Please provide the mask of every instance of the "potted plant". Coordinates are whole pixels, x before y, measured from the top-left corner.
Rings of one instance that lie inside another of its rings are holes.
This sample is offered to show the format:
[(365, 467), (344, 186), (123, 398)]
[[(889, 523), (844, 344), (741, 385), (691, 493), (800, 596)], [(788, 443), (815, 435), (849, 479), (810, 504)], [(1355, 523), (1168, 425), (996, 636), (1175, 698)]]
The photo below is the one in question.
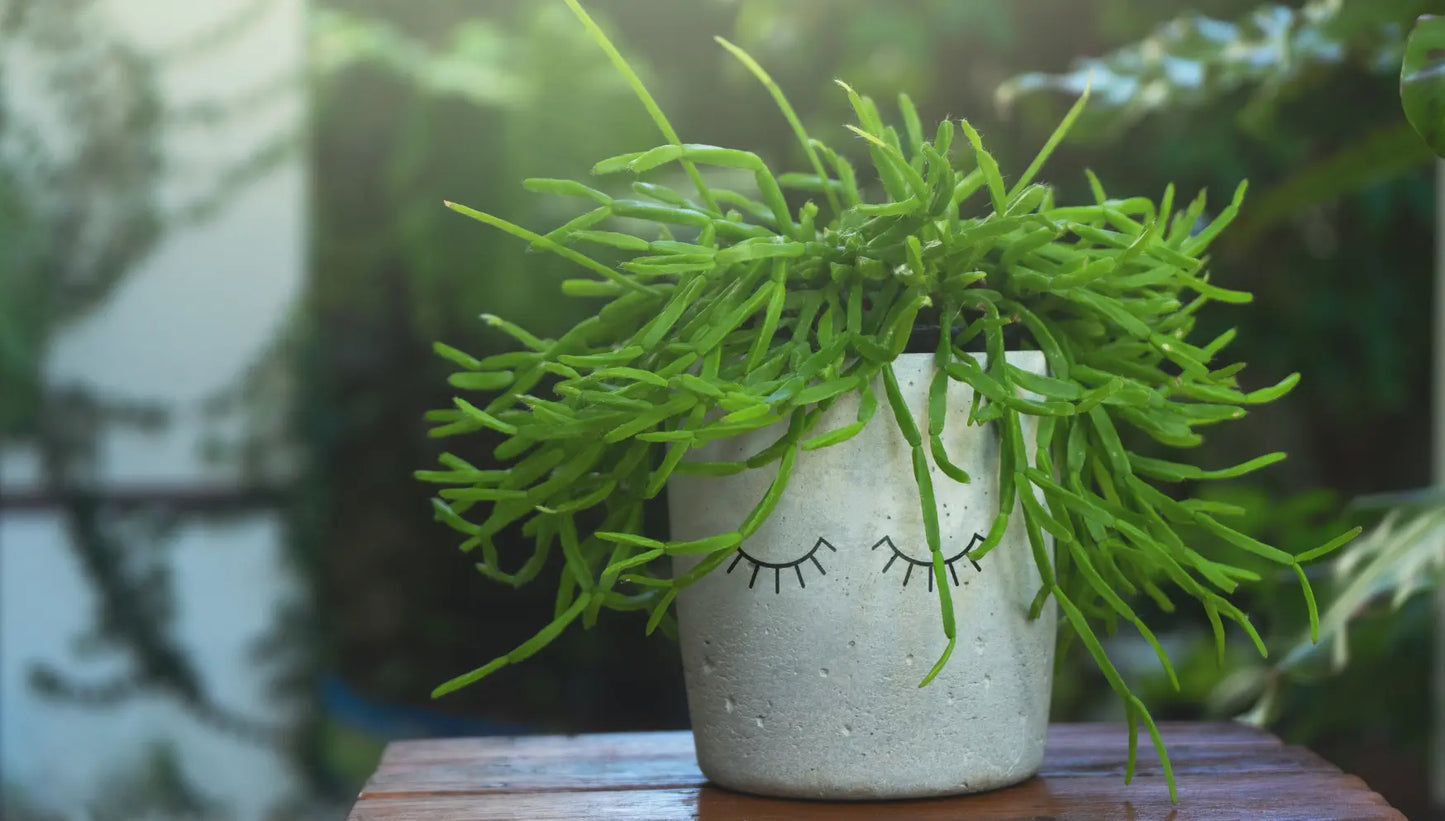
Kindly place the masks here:
[[(1233, 332), (1201, 344), (1191, 338), (1196, 312), (1208, 302), (1247, 303), (1249, 295), (1210, 283), (1203, 253), (1238, 210), (1243, 190), (1202, 230), (1203, 196), (1176, 211), (1172, 186), (1159, 199), (1109, 197), (1092, 176), (1093, 203), (1061, 205), (1037, 174), (1084, 104), (1075, 106), (1032, 163), (1010, 184), (969, 123), (945, 121), (926, 133), (907, 98), (900, 98), (903, 132), (885, 124), (874, 102), (843, 85), (859, 121), (852, 130), (873, 166), (861, 175), (842, 154), (810, 136), (767, 73), (738, 48), (720, 40), (764, 83), (799, 139), (809, 170), (778, 175), (750, 152), (683, 143), (627, 62), (575, 0), (566, 2), (629, 82), (666, 139), (661, 147), (599, 161), (599, 176), (679, 170), (695, 191), (680, 193), (651, 176), (620, 197), (572, 180), (527, 179), (528, 189), (589, 201), (591, 210), (544, 235), (454, 203), (448, 207), (574, 262), (591, 276), (562, 283), (565, 295), (606, 300), (598, 312), (551, 341), (496, 317), (483, 318), (518, 341), (520, 349), (480, 360), (440, 343), (436, 351), (459, 367), (451, 385), (496, 396), (433, 412), (434, 435), (498, 434), (500, 470), (479, 468), (450, 453), (419, 479), (440, 484), (434, 514), (461, 534), (482, 575), (513, 586), (534, 581), (556, 551), (563, 559), (554, 620), (519, 648), (437, 688), (440, 696), (531, 656), (572, 625), (591, 626), (603, 610), (647, 612), (646, 629), (680, 634), (701, 768), (718, 784), (772, 795), (850, 798), (922, 796), (987, 789), (1030, 777), (1042, 761), (1057, 608), (1124, 702), (1132, 740), (1140, 722), (1152, 736), (1173, 796), (1168, 758), (1148, 710), (1112, 665), (1098, 637), (1126, 621), (1151, 644), (1172, 681), (1169, 656), (1129, 602), (1143, 594), (1168, 611), (1183, 597), (1208, 613), (1222, 652), (1226, 618), (1265, 646), (1229, 594), (1259, 574), (1189, 547), (1190, 532), (1210, 531), (1248, 555), (1298, 573), (1313, 624), (1316, 609), (1302, 565), (1350, 540), (1352, 532), (1297, 557), (1261, 543), (1221, 522), (1237, 509), (1161, 490), (1159, 486), (1235, 477), (1279, 461), (1278, 452), (1216, 471), (1145, 455), (1134, 441), (1185, 449), (1202, 443), (1196, 428), (1243, 416), (1245, 407), (1282, 397), (1299, 377), (1248, 393), (1236, 383), (1242, 364), (1219, 361)], [(673, 532), (665, 542), (640, 535), (644, 504), (668, 490)], [(505, 528), (519, 528), (535, 545), (529, 556), (503, 559), (493, 538)], [(756, 191), (738, 191), (707, 182), (704, 167), (747, 172)], [(618, 265), (597, 260), (591, 249), (623, 257)]]

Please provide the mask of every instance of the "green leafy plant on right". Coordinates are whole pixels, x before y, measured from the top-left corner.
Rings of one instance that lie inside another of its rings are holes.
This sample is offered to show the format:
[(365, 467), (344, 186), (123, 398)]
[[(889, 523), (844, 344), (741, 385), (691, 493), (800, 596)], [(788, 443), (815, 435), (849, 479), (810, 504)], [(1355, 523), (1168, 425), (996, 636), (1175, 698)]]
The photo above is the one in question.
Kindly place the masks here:
[[(1282, 676), (1271, 677), (1251, 715), (1262, 721), (1274, 712), (1283, 678), (1318, 664), (1321, 655), (1328, 651), (1327, 668), (1334, 673), (1344, 669), (1350, 660), (1348, 632), (1352, 622), (1372, 609), (1371, 605), (1385, 600), (1396, 611), (1415, 595), (1436, 588), (1445, 572), (1445, 495), (1438, 489), (1362, 498), (1355, 505), (1363, 509), (1384, 509), (1380, 520), (1363, 537), (1336, 556), (1330, 569), (1335, 588), (1313, 640), (1299, 640), (1275, 667)], [(1445, 16), (1421, 15), (1406, 42), (1400, 77), (1401, 102), (1410, 125), (1436, 154), (1445, 158)]]

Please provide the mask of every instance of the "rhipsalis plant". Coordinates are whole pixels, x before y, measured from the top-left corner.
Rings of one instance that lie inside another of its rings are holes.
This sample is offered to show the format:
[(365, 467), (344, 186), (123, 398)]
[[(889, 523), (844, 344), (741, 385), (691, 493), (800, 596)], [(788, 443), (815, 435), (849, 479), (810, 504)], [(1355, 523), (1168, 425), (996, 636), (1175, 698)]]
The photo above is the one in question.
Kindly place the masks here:
[[(695, 190), (685, 193), (648, 181), (633, 181), (634, 196), (619, 197), (571, 180), (529, 179), (528, 190), (590, 202), (587, 212), (545, 235), (457, 204), (448, 207), (576, 263), (589, 277), (562, 282), (565, 295), (607, 299), (602, 309), (555, 339), (542, 339), (498, 317), (483, 318), (517, 340), (521, 349), (480, 360), (439, 343), (437, 351), (460, 368), (450, 383), (463, 392), (497, 392), (486, 401), (462, 398), (430, 415), (440, 438), (486, 431), (504, 438), (493, 454), (507, 469), (480, 469), (449, 453), (417, 478), (442, 485), (434, 502), (436, 517), (466, 537), (461, 549), (480, 555), (479, 572), (511, 586), (533, 582), (557, 548), (564, 559), (553, 622), (517, 649), (437, 688), (445, 694), (535, 654), (576, 621), (590, 627), (602, 609), (649, 612), (647, 631), (670, 624), (669, 607), (679, 590), (725, 563), (770, 515), (801, 452), (835, 445), (860, 432), (885, 400), (910, 444), (947, 649), (922, 684), (944, 667), (956, 641), (950, 585), (946, 584), (929, 462), (951, 481), (969, 482), (942, 446), (948, 379), (966, 383), (976, 394), (968, 424), (990, 425), (1001, 438), (998, 512), (975, 558), (982, 560), (1000, 541), (1017, 506), (1042, 579), (1033, 615), (1052, 597), (1126, 707), (1132, 739), (1141, 720), (1151, 734), (1173, 791), (1172, 774), (1154, 722), (1105, 653), (1098, 635), (1128, 621), (1152, 645), (1172, 681), (1169, 657), (1128, 601), (1142, 593), (1169, 610), (1180, 595), (1205, 610), (1223, 652), (1225, 619), (1235, 622), (1264, 653), (1263, 641), (1229, 596), (1258, 573), (1197, 552), (1181, 534), (1201, 531), (1298, 574), (1313, 623), (1316, 609), (1301, 565), (1347, 542), (1352, 533), (1296, 557), (1224, 525), (1236, 508), (1161, 491), (1161, 485), (1237, 477), (1284, 458), (1276, 452), (1221, 471), (1139, 455), (1124, 443), (1141, 435), (1177, 449), (1200, 445), (1199, 427), (1244, 416), (1244, 406), (1272, 401), (1293, 388), (1298, 376), (1250, 393), (1237, 386), (1238, 365), (1219, 361), (1234, 332), (1203, 343), (1191, 339), (1196, 313), (1209, 302), (1248, 303), (1250, 295), (1212, 285), (1204, 271), (1206, 248), (1236, 214), (1244, 188), (1202, 231), (1203, 196), (1177, 210), (1172, 186), (1161, 198), (1111, 198), (1091, 175), (1094, 203), (1061, 205), (1037, 174), (1084, 105), (1075, 106), (1029, 167), (1009, 182), (968, 122), (944, 121), (927, 135), (909, 100), (901, 97), (902, 132), (885, 124), (874, 103), (843, 84), (859, 123), (849, 127), (872, 164), (861, 174), (838, 150), (810, 137), (767, 73), (737, 47), (720, 40), (768, 89), (801, 143), (808, 170), (776, 175), (749, 151), (683, 143), (630, 66), (575, 0), (566, 1), (630, 83), (667, 141), (654, 149), (600, 160), (593, 173), (611, 176), (680, 168)], [(644, 504), (661, 492), (672, 473), (726, 475), (746, 470), (774, 471), (770, 489), (731, 531), (693, 541), (665, 542), (639, 536)], [(890, 367), (924, 324), (939, 328), (927, 425), (912, 422)], [(775, 425), (784, 430), (774, 444), (743, 463), (684, 460), (691, 447)], [(861, 393), (857, 422), (836, 430), (815, 429), (824, 410), (841, 395)], [(1011, 366), (1004, 357), (1006, 329), (1017, 346), (1043, 351), (1051, 375), (1041, 377)], [(707, 183), (702, 168), (749, 171), (757, 191), (743, 193)], [(529, 557), (501, 557), (493, 537), (515, 525), (534, 543)], [(1023, 416), (1038, 417), (1036, 458), (1026, 458)], [(703, 555), (694, 569), (673, 579), (669, 556)], [(615, 266), (588, 255), (589, 246), (625, 258)], [(964, 349), (978, 339), (987, 351), (986, 366)], [(626, 218), (626, 232), (599, 227), (613, 217)]]

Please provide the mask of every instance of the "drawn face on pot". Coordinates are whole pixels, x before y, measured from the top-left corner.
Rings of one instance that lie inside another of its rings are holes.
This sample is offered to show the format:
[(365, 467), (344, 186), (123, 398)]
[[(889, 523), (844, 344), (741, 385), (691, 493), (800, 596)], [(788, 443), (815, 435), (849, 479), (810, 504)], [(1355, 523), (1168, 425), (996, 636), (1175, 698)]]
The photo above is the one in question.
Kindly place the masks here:
[[(1027, 611), (1041, 584), (1021, 521), (1013, 520), (999, 543), (981, 559), (977, 554), (998, 513), (998, 444), (991, 432), (950, 417), (943, 433), (953, 462), (971, 475), (970, 483), (955, 482), (930, 465), (942, 561), (941, 578), (932, 564), (910, 447), (890, 419), (877, 418), (846, 445), (802, 452), (796, 457), (788, 485), (765, 520), (737, 550), (680, 592), (676, 600), (679, 634), (696, 678), (728, 678), (724, 670), (755, 667), (770, 677), (805, 678), (811, 694), (822, 700), (848, 680), (856, 683), (861, 704), (873, 690), (861, 682), (875, 677), (911, 694), (950, 644), (943, 627), (940, 582), (948, 587), (956, 631), (947, 694), (992, 686), (979, 664), (1003, 665), (992, 648), (1002, 637), (1034, 631)], [(771, 466), (720, 477), (682, 476), (668, 486), (674, 540), (701, 539), (732, 530), (769, 494), (779, 468)], [(770, 446), (782, 432), (767, 430), (748, 437), (712, 443), (699, 457), (710, 461), (741, 460)], [(727, 681), (718, 681), (719, 697), (741, 706), (758, 694)], [(704, 557), (678, 556), (673, 572), (687, 574)], [(856, 411), (845, 406), (835, 412), (844, 420)], [(753, 719), (769, 712), (765, 696)], [(915, 375), (912, 383), (926, 392), (926, 379)], [(966, 401), (949, 403), (966, 415)]]
[[(807, 590), (806, 576), (814, 574), (821, 578), (827, 575), (825, 560), (832, 560), (828, 553), (837, 554), (839, 549), (825, 537), (819, 537), (805, 554), (790, 561), (770, 561), (752, 555), (745, 547), (738, 550), (731, 562), (726, 565), (726, 574), (733, 574), (736, 569), (740, 577), (746, 577), (748, 589), (768, 589), (770, 576), (773, 594), (781, 594), (787, 578), (790, 587), (795, 581), (798, 590)], [(900, 548), (890, 535), (885, 535), (872, 544), (868, 551), (876, 558), (881, 575), (896, 568), (895, 577), (901, 573), (902, 587), (907, 587), (917, 574), (919, 582), (926, 582), (927, 590), (932, 593), (936, 584), (933, 563), (926, 552), (921, 559)], [(950, 579), (954, 587), (961, 587), (958, 565), (963, 562), (965, 571), (982, 572), (983, 566), (969, 555), (986, 539), (982, 534), (974, 533), (964, 548), (943, 560), (945, 579)]]
[[(890, 403), (880, 402), (872, 419), (858, 434), (840, 444), (797, 453), (786, 486), (761, 525), (731, 557), (698, 583), (733, 592), (743, 589), (774, 596), (883, 595), (864, 592), (868, 587), (897, 591), (925, 604), (936, 598), (939, 579), (933, 569), (914, 466), (914, 450), (899, 431)], [(993, 525), (997, 512), (998, 436), (991, 425), (968, 424), (972, 394), (966, 386), (952, 382), (939, 443), (952, 463), (971, 477), (968, 483), (957, 482), (937, 467), (930, 448), (925, 448), (937, 516), (943, 580), (960, 590), (987, 571), (1005, 549), (1016, 550), (1023, 530), (1013, 526), (983, 560), (975, 554)], [(774, 464), (721, 477), (675, 476), (668, 486), (674, 540), (698, 539), (733, 530), (769, 494), (779, 470)], [(705, 461), (743, 461), (771, 447), (787, 430), (783, 424), (742, 436), (710, 442), (688, 456)], [(900, 390), (916, 419), (927, 419), (928, 389), (934, 367), (931, 355), (903, 356), (895, 365)], [(859, 396), (844, 395), (824, 413), (815, 430), (820, 432), (846, 426), (858, 418)], [(678, 561), (681, 573), (695, 564), (695, 558)]]

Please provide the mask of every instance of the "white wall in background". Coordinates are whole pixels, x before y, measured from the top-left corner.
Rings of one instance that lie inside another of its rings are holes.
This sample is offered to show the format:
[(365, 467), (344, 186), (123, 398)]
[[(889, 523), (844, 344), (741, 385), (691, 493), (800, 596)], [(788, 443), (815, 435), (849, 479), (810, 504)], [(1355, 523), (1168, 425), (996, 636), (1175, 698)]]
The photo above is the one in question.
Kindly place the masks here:
[[(170, 235), (100, 310), (66, 329), (55, 346), (46, 376), (54, 385), (81, 384), (112, 398), (160, 404), (173, 413), (173, 424), (157, 435), (107, 430), (103, 439), (101, 472), (105, 488), (228, 482), (228, 472), (201, 459), (202, 401), (233, 382), (274, 342), (292, 316), (304, 280), (306, 204), (302, 154), (296, 151), (279, 167), (240, 191), (213, 219)], [(134, 769), (152, 742), (171, 742), (180, 754), (185, 777), (237, 819), (260, 819), (297, 788), (283, 753), (223, 734), (199, 722), (166, 696), (147, 697), (100, 711), (44, 699), (25, 683), (32, 665), (43, 662), (79, 681), (103, 681), (125, 666), (112, 652), (86, 654), (76, 644), (96, 618), (96, 602), (56, 515), (44, 510), (0, 512), (0, 772), (8, 789), (22, 789), (32, 802), (76, 818), (101, 797), (105, 783)], [(272, 626), (279, 604), (297, 592), (282, 560), (281, 524), (275, 514), (257, 511), (220, 523), (183, 525), (171, 538), (169, 551), (176, 602), (175, 631), (217, 699), (238, 712), (283, 725), (289, 718), (265, 693), (267, 679), (251, 658), (252, 643)], [(216, 172), (302, 125), (304, 101), (304, 0), (272, 0), (242, 35), (214, 50), (178, 59), (164, 77), (167, 102), (174, 105), (229, 98), (280, 81), (278, 96), (223, 129), (178, 128), (166, 138), (165, 155), (178, 168), (192, 169), (164, 192), (168, 202), (182, 202), (204, 190)], [(148, 50), (168, 51), (233, 16), (255, 0), (106, 0), (116, 26)], [(33, 453), (0, 453), (0, 493), (25, 489), (34, 475)]]

